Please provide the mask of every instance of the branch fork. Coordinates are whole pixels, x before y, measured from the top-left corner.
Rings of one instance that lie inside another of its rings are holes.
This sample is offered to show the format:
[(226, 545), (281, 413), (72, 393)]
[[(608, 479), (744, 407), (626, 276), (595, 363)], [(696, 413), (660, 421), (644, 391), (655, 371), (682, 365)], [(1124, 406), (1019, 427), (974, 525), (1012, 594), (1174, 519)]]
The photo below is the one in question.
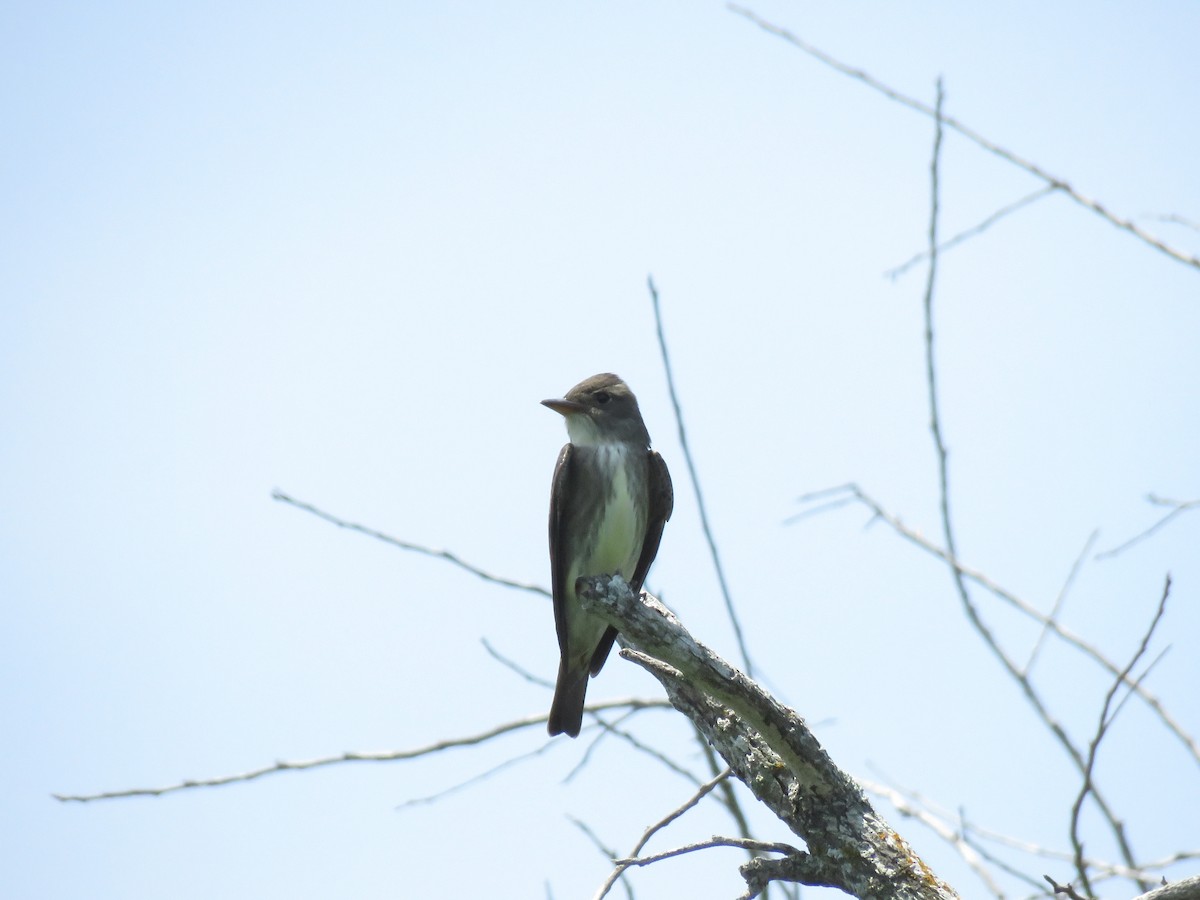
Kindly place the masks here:
[(662, 683), (673, 706), (690, 719), (743, 783), (807, 845), (808, 852), (753, 866), (745, 874), (752, 898), (772, 879), (839, 888), (853, 896), (921, 900), (950, 900), (958, 895), (937, 877), (872, 807), (858, 784), (832, 762), (802, 718), (750, 678), (692, 637), (679, 620), (660, 601), (645, 592), (637, 598), (620, 575), (580, 578), (576, 588), (584, 609), (616, 626), (622, 638), (621, 656), (644, 667)]

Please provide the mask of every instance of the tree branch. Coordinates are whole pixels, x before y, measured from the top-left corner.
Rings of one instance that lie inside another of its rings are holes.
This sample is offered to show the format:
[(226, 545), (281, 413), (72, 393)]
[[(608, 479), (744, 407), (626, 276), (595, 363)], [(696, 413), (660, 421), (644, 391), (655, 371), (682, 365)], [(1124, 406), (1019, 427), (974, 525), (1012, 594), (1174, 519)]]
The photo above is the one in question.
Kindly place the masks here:
[(869, 793), (886, 798), (900, 815), (919, 821), (952, 847), (983, 883), (989, 893), (1000, 900), (1004, 898), (1003, 892), (986, 868), (982, 855), (968, 843), (963, 829), (957, 828), (944, 818), (919, 805), (918, 797), (881, 783), (866, 782), (860, 779), (860, 784)]
[[(199, 780), (188, 780), (156, 788), (138, 788), (90, 794), (51, 794), (55, 799), (65, 802), (85, 802), (139, 796), (156, 796), (188, 789), (220, 786), (254, 780), (261, 777), (288, 771), (304, 770), (354, 762), (391, 762), (411, 759), (455, 748), (481, 744), (505, 734), (536, 726), (544, 726), (548, 718), (547, 714), (540, 714), (501, 724), (480, 733), (461, 738), (441, 740), (424, 746), (406, 750), (367, 752), (349, 752), (338, 755), (298, 761), (278, 761), (274, 764), (245, 772)], [(586, 709), (591, 712), (620, 708), (628, 709), (660, 708), (666, 705), (663, 701), (632, 698), (588, 704)]]
[[(1058, 190), (1060, 186), (1052, 184), (1043, 187), (997, 210), (975, 225), (936, 245), (936, 252), (940, 254), (949, 250), (966, 240), (983, 232), (1002, 219)], [(894, 280), (921, 261), (930, 257), (930, 249), (916, 254), (900, 265), (885, 272), (885, 276)]]
[[(1118, 675), (1105, 696), (1096, 733), (1089, 744), (1081, 788), (1071, 810), (1070, 827), (1070, 837), (1074, 853), (1074, 862), (1083, 887), (1089, 895), (1093, 892), (1084, 858), (1083, 842), (1079, 834), (1079, 824), (1082, 807), (1088, 795), (1095, 793), (1093, 775), (1098, 748), (1115, 716), (1110, 717), (1109, 712), (1116, 694), (1123, 684), (1138, 661), (1145, 653), (1152, 637), (1165, 612), (1171, 585), (1169, 574), (1166, 579), (1161, 597), (1155, 614), (1130, 661)], [(1143, 889), (1149, 886), (1143, 879), (1141, 885)]]
[[(1050, 174), (1036, 165), (986, 138), (952, 117), (941, 116), (942, 123), (985, 150), (1039, 178), (1049, 187), (1060, 190), (1081, 206), (1179, 262), (1200, 269), (1200, 259), (1168, 245), (1130, 220), (1113, 214), (1097, 201), (1079, 192), (1063, 179)], [(781, 38), (827, 66), (872, 88), (895, 102), (928, 116), (934, 117), (939, 114), (926, 103), (906, 95), (884, 83), (868, 73), (840, 61), (788, 31), (763, 19), (747, 8), (729, 2), (726, 8), (768, 32)]]
[(615, 883), (629, 867), (642, 865), (652, 860), (648, 858), (640, 858), (638, 855), (654, 835), (694, 807), (719, 784), (724, 781), (733, 773), (727, 768), (712, 779), (699, 787), (688, 800), (646, 829), (626, 858), (614, 859), (615, 867), (596, 894), (594, 900), (600, 900), (607, 895)]
[(740, 671), (696, 641), (660, 602), (647, 594), (637, 599), (620, 576), (579, 579), (577, 589), (584, 608), (617, 627), (629, 645), (620, 654), (644, 667), (662, 682), (672, 704), (691, 719), (743, 783), (782, 821), (808, 844), (803, 883), (835, 886), (852, 895), (909, 900), (947, 900), (958, 896), (949, 886), (940, 881), (872, 807), (859, 786), (833, 763), (800, 717)]
[(1175, 518), (1185, 512), (1193, 509), (1200, 508), (1200, 499), (1185, 501), (1177, 501), (1159, 497), (1151, 493), (1146, 499), (1152, 504), (1173, 507), (1170, 512), (1154, 524), (1118, 546), (1095, 555), (1097, 560), (1115, 557), (1136, 544), (1152, 536), (1164, 527)]
[(497, 576), (463, 560), (449, 551), (430, 548), (425, 546), (401, 540), (366, 526), (342, 519), (307, 503), (294, 498), (278, 489), (272, 491), (272, 499), (285, 503), (314, 515), (341, 528), (357, 532), (404, 550), (444, 560), (486, 581), (503, 586), (539, 594), (549, 597), (551, 592), (536, 584), (520, 582)]
[(1193, 876), (1160, 887), (1134, 898), (1134, 900), (1200, 900), (1200, 876)]
[(719, 585), (744, 665), (748, 674), (753, 675), (753, 666), (727, 583), (707, 513), (699, 480), (694, 464), (688, 442), (681, 409), (676, 390), (665, 339), (658, 292), (653, 279), (649, 277), (648, 285), (651, 296), (660, 351), (668, 384), (668, 390), (674, 411), (681, 447), (695, 495), (703, 532), (710, 551)]
[[(946, 550), (906, 524), (855, 483), (809, 492), (799, 498), (799, 502), (826, 501), (817, 507), (805, 510), (787, 518), (785, 524), (793, 523), (814, 514), (843, 506), (850, 502), (860, 502), (870, 510), (874, 518), (883, 521), (897, 534), (922, 549), (946, 562), (968, 579), (1030, 618), (1040, 623), (1062, 640), (1075, 647), (1114, 676), (1121, 668), (1093, 645), (1023, 599), (1000, 585), (984, 573), (949, 555)], [(1167, 710), (1160, 700), (1139, 682), (1129, 679), (1126, 683), (1156, 714), (1163, 723), (1184, 745), (1195, 762), (1200, 766), (1200, 745)], [(832, 500), (825, 499), (843, 492), (848, 496)]]

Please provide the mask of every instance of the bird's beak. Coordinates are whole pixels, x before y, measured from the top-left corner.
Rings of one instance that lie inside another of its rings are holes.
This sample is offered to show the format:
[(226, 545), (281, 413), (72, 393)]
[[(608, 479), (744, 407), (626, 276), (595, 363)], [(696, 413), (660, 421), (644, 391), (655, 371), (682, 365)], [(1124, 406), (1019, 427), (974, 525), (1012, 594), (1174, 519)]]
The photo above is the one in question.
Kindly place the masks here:
[(574, 414), (584, 412), (587, 408), (582, 404), (577, 402), (564, 399), (549, 399), (541, 401), (543, 405), (564, 416), (568, 416)]

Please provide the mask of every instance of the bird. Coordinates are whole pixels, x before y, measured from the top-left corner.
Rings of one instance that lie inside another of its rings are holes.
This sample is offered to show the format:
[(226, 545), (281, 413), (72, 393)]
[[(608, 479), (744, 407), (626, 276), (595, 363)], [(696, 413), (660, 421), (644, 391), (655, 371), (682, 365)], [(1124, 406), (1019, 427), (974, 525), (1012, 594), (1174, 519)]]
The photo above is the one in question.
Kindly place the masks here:
[(579, 736), (589, 676), (595, 676), (605, 663), (618, 631), (601, 618), (583, 610), (576, 594), (576, 580), (582, 576), (621, 575), (637, 595), (657, 554), (665, 524), (673, 511), (673, 487), (667, 466), (660, 454), (650, 448), (650, 438), (633, 392), (617, 375), (602, 372), (572, 387), (563, 398), (543, 400), (542, 404), (564, 416), (569, 440), (559, 453), (552, 481), (549, 517), (549, 538), (553, 606), (560, 656), (556, 687), (548, 719), (549, 735)]

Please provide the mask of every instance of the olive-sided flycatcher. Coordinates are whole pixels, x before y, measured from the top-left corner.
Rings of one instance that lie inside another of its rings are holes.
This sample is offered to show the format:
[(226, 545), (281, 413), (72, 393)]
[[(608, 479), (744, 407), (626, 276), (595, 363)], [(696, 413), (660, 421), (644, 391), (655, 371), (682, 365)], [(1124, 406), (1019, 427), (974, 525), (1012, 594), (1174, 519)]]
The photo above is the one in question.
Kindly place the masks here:
[(618, 632), (603, 620), (581, 610), (574, 586), (578, 577), (620, 574), (637, 594), (658, 551), (663, 528), (673, 509), (673, 488), (663, 457), (650, 448), (650, 439), (633, 392), (614, 374), (598, 374), (573, 387), (564, 398), (541, 401), (565, 417), (570, 442), (560, 451), (552, 482), (549, 527), (553, 604), (561, 661), (547, 729), (552, 736), (563, 732), (576, 738), (581, 727), (588, 677), (600, 672)]

